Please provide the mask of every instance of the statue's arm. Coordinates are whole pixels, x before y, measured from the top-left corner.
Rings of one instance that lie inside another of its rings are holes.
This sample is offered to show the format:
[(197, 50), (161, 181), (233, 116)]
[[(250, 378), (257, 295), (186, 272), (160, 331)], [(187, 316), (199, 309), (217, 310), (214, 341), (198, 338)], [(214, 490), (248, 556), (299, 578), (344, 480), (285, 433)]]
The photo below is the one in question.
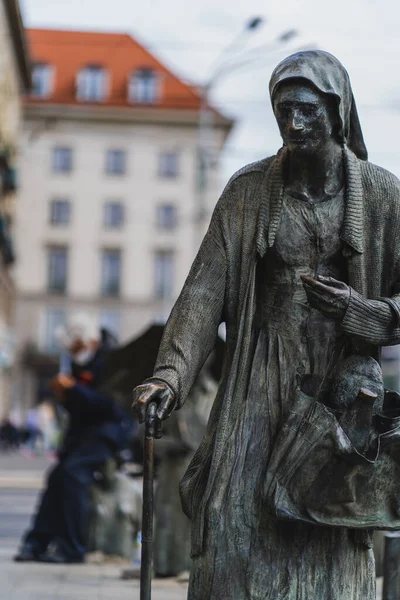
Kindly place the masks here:
[(351, 289), (349, 303), (345, 314), (341, 324), (344, 331), (348, 334), (368, 343), (381, 346), (390, 345), (395, 345), (400, 343), (400, 320), (396, 313), (400, 313), (400, 293), (394, 295), (390, 298), (390, 302), (381, 299), (377, 300), (366, 299), (357, 292)]
[(206, 359), (214, 347), (223, 313), (227, 264), (224, 238), (220, 212), (218, 205), (208, 230), (179, 297), (172, 311), (164, 331), (154, 371), (154, 378), (166, 381), (173, 390), (178, 408), (182, 405)]

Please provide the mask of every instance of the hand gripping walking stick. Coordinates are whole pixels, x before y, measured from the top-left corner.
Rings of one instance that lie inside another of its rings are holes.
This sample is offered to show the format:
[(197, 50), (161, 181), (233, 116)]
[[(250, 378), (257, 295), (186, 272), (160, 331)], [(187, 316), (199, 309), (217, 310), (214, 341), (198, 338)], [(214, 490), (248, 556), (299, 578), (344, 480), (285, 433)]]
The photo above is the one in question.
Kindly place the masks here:
[(142, 535), (141, 560), (140, 595), (140, 600), (151, 600), (152, 564), (153, 528), (154, 496), (154, 439), (161, 438), (161, 423), (156, 415), (157, 407), (157, 402), (151, 402), (148, 407), (146, 412), (145, 427), (144, 452), (143, 487)]

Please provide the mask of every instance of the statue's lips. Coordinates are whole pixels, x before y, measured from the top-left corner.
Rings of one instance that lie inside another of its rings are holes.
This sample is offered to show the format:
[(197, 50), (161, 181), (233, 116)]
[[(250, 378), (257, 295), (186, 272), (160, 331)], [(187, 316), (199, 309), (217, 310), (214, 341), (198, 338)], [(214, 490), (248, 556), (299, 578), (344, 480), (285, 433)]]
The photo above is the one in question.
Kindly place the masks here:
[(296, 138), (292, 137), (288, 139), (288, 143), (295, 144), (304, 143), (306, 140), (307, 139), (303, 137), (299, 138)]

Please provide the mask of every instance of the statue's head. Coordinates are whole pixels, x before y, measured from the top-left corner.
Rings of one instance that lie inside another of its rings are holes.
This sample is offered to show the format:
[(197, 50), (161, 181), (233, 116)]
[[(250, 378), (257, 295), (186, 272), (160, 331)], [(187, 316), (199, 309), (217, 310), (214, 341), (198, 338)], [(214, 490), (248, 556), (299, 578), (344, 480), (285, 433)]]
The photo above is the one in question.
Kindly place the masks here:
[(269, 88), (273, 108), (285, 146), (294, 151), (317, 151), (329, 140), (348, 146), (360, 159), (367, 160), (367, 152), (364, 142), (348, 73), (340, 62), (329, 53), (317, 50), (296, 53), (284, 59), (275, 69), (271, 77)]
[(273, 108), (284, 144), (289, 150), (295, 152), (314, 153), (320, 150), (330, 141), (341, 145), (340, 131), (341, 125), (336, 101), (333, 96), (320, 92), (308, 79), (286, 79), (276, 87), (273, 99)]
[(382, 370), (378, 362), (371, 357), (352, 355), (342, 361), (338, 367), (333, 380), (332, 391), (332, 407), (344, 410), (353, 404), (357, 397), (360, 389), (363, 388), (368, 390), (377, 396), (374, 406), (374, 412), (381, 413), (383, 408), (384, 396), (384, 386)]

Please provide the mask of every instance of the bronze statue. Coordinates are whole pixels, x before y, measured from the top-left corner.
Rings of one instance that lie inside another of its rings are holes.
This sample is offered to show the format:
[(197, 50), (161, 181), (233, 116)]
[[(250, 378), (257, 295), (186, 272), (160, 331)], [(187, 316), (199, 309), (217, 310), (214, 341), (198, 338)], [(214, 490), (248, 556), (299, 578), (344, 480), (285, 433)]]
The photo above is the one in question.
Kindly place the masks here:
[[(400, 508), (384, 495), (400, 473), (394, 454), (383, 449), (399, 431), (400, 400), (389, 395), (390, 411), (383, 416), (378, 377), (370, 376), (377, 390), (363, 384), (360, 394), (348, 397), (337, 382), (336, 369), (351, 356), (379, 361), (379, 347), (400, 343), (400, 183), (394, 175), (368, 162), (366, 149), (347, 72), (337, 59), (323, 51), (302, 51), (287, 58), (276, 67), (270, 82), (270, 98), (284, 144), (278, 154), (245, 167), (231, 178), (216, 207), (209, 228), (164, 332), (153, 377), (134, 390), (134, 407), (142, 421), (149, 403), (156, 400), (161, 421), (181, 406), (215, 342), (219, 324), (225, 321), (227, 334), (223, 372), (206, 433), (182, 481), (181, 496), (184, 512), (192, 519), (192, 564), (188, 600), (375, 600), (375, 577), (370, 531), (376, 527), (400, 527)], [(374, 473), (373, 516), (363, 504), (354, 471)], [(340, 474), (334, 465), (346, 469), (347, 490), (340, 490)], [(310, 471), (304, 473), (295, 458), (303, 454)], [(365, 398), (368, 405), (367, 415), (355, 405)], [(324, 504), (318, 501), (318, 485), (323, 486)], [(323, 445), (325, 424), (329, 431), (329, 444)], [(357, 437), (360, 423), (371, 430)], [(336, 476), (334, 488), (323, 470)], [(307, 452), (307, 443), (315, 444), (316, 453)], [(332, 395), (332, 380), (340, 393)], [(309, 480), (310, 495), (303, 484)]]

